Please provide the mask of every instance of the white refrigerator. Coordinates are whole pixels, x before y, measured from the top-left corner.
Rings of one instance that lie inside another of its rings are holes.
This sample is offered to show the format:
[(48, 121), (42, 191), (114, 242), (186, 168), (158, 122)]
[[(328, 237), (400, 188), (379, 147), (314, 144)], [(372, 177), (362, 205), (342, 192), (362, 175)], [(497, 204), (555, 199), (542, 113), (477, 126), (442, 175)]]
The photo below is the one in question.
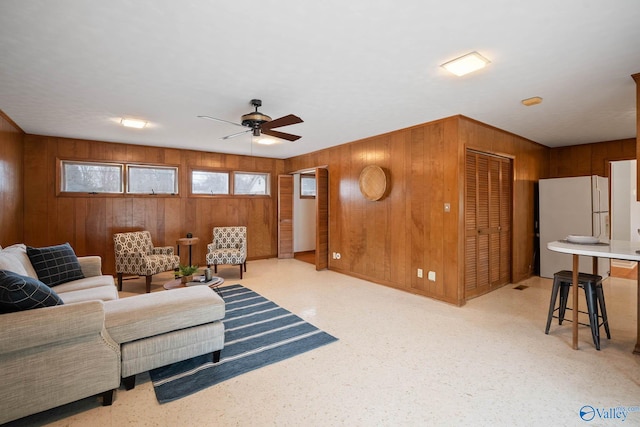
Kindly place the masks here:
[[(580, 177), (541, 179), (539, 185), (540, 276), (550, 278), (559, 270), (572, 270), (573, 266), (572, 255), (550, 251), (547, 247), (547, 242), (565, 239), (568, 235), (595, 236), (603, 243), (609, 241), (609, 186), (608, 178), (593, 175)], [(591, 257), (581, 256), (579, 262), (579, 272), (593, 273), (593, 263)], [(610, 259), (598, 259), (598, 274), (604, 277), (609, 276), (610, 266)]]

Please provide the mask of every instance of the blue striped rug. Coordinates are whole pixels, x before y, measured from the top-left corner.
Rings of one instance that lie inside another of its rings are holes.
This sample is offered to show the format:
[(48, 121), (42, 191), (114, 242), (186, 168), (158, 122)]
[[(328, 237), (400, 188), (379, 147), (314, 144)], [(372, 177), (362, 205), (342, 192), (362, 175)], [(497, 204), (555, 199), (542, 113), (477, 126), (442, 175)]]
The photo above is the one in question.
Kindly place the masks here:
[(226, 314), (223, 321), (225, 326), (225, 344), (219, 363), (213, 364), (210, 353), (150, 371), (150, 375), (158, 402), (165, 403), (178, 399), (239, 375), (336, 341), (336, 338), (326, 333), (253, 291), (240, 285), (234, 285), (218, 288), (225, 301)]

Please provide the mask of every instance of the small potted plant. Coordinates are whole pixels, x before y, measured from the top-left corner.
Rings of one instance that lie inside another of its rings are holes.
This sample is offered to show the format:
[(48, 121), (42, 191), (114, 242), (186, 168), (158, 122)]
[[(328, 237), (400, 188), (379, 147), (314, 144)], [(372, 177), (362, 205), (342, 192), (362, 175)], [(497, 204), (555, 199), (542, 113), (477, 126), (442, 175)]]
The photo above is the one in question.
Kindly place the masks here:
[(181, 279), (181, 283), (186, 283), (192, 281), (193, 277), (193, 274), (198, 270), (198, 266), (190, 265), (179, 265), (179, 272)]

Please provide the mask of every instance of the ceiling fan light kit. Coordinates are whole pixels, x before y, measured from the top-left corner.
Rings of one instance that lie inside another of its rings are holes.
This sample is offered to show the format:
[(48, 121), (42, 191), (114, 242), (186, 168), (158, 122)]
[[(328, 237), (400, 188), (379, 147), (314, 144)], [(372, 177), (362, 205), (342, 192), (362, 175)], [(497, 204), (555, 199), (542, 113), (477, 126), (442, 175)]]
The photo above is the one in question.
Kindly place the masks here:
[[(255, 107), (255, 111), (242, 115), (240, 124), (221, 119), (216, 118), (209, 116), (200, 115), (199, 118), (201, 118), (233, 124), (237, 126), (247, 127), (250, 129), (223, 137), (220, 139), (228, 139), (250, 132), (256, 139), (263, 134), (290, 141), (296, 141), (300, 136), (273, 130), (271, 129), (291, 125), (304, 122), (297, 116), (291, 114), (274, 120), (269, 116), (258, 111), (258, 108), (262, 105), (262, 101), (258, 99), (253, 99), (249, 102)], [(263, 143), (266, 145), (270, 145), (270, 143)]]
[(147, 124), (147, 122), (142, 120), (126, 118), (122, 118), (121, 120), (121, 124), (126, 127), (134, 128), (139, 129), (144, 128)]

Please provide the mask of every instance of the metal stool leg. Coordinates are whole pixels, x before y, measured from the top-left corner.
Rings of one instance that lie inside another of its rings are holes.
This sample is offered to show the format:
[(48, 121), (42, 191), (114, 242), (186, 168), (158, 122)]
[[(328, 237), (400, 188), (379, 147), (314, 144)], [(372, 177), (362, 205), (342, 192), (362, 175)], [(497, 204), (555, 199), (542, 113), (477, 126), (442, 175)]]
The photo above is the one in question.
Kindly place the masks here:
[(608, 339), (611, 338), (606, 308), (603, 290), (601, 283), (596, 287), (596, 292), (601, 314), (602, 314), (603, 325)]
[(558, 317), (559, 319), (559, 325), (562, 325), (565, 316), (568, 299), (569, 292), (571, 285), (565, 282), (560, 281), (560, 296), (559, 313)]
[(547, 321), (545, 330), (545, 334), (548, 334), (552, 320), (554, 311), (557, 309), (555, 307), (558, 294), (560, 285), (560, 281), (558, 279), (554, 279), (552, 290)]
[(598, 307), (596, 295), (596, 291), (594, 288), (595, 285), (591, 282), (584, 283), (584, 288), (587, 305), (587, 309), (589, 318), (590, 327), (592, 334), (593, 340), (597, 350), (600, 350), (599, 328)]

